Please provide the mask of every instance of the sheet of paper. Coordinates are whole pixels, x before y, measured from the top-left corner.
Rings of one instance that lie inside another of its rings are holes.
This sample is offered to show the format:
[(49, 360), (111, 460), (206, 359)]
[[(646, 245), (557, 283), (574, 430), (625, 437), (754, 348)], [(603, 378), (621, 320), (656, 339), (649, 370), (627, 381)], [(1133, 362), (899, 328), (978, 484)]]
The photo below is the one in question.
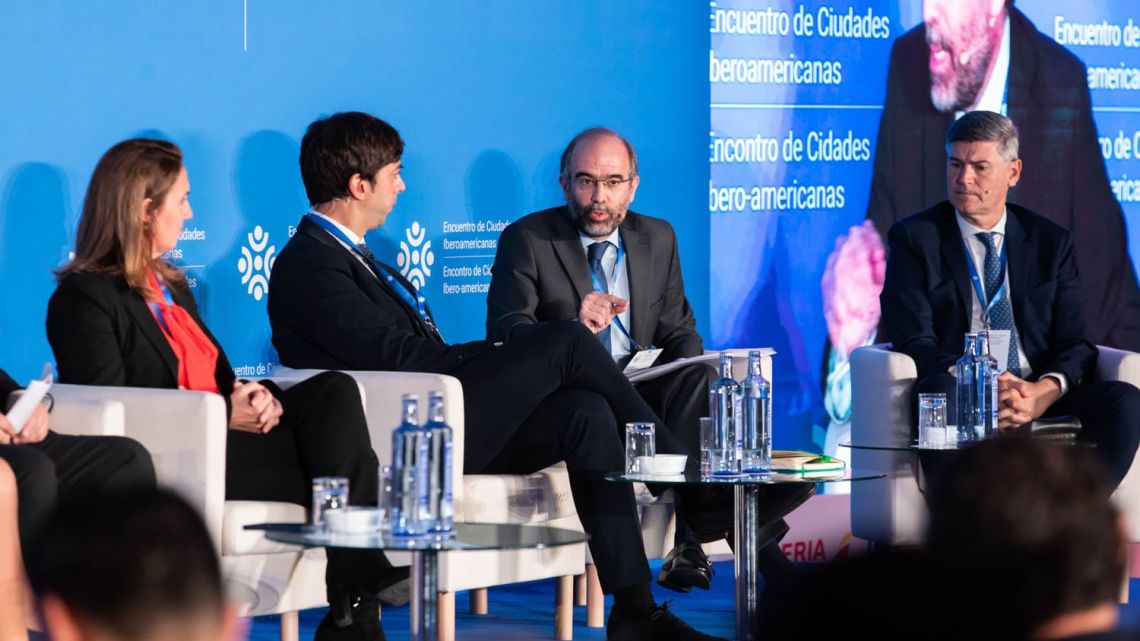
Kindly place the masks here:
[(36, 408), (50, 389), (53, 381), (49, 364), (42, 378), (30, 381), (16, 402), (5, 415), (13, 426), (17, 433), (21, 432), (24, 426)]
[[(686, 358), (682, 358), (666, 363), (631, 372), (628, 367), (624, 372), (628, 380), (633, 383), (637, 383), (654, 379), (685, 366), (697, 363), (705, 363), (715, 367), (719, 361), (720, 352), (709, 352), (701, 355)], [(746, 358), (748, 350), (727, 350), (733, 353), (734, 358)], [(758, 348), (762, 355), (770, 357), (776, 354), (771, 348)]]

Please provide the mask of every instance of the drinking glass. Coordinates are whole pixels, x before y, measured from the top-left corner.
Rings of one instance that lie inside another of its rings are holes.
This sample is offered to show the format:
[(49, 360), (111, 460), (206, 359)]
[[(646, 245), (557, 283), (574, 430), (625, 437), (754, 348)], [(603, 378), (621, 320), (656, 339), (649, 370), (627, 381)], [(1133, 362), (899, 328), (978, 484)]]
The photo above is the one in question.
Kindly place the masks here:
[(947, 398), (945, 393), (921, 393), (919, 397), (919, 416), (918, 420), (919, 442), (919, 447), (926, 448), (944, 448), (957, 440), (948, 438), (946, 413), (947, 405)]
[(381, 531), (388, 531), (391, 525), (390, 510), (391, 510), (393, 487), (393, 471), (391, 465), (380, 465), (378, 474), (379, 478), (378, 491), (378, 502), (377, 506), (380, 512), (379, 518)]
[(344, 477), (315, 477), (312, 482), (312, 500), (311, 521), (313, 525), (325, 526), (325, 513), (330, 510), (341, 509), (348, 507), (349, 491), (349, 480)]
[(655, 427), (653, 423), (626, 423), (626, 474), (646, 475), (654, 473), (655, 439)]
[(699, 422), (700, 446), (700, 468), (702, 476), (710, 475), (712, 469), (712, 456), (716, 441), (716, 434), (713, 422), (711, 417), (700, 417)]

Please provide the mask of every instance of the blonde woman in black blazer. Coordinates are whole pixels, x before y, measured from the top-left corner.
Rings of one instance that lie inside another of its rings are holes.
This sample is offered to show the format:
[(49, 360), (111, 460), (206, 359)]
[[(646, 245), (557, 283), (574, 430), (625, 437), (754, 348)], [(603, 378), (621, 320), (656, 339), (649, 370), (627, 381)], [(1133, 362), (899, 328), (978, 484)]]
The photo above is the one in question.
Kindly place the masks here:
[[(314, 476), (344, 476), (350, 480), (350, 504), (376, 504), (378, 460), (372, 451), (357, 386), (346, 374), (326, 372), (283, 391), (270, 382), (237, 381), (224, 352), (203, 321), (183, 275), (161, 257), (175, 246), (184, 221), (192, 216), (188, 200), (189, 182), (179, 148), (164, 140), (130, 139), (112, 147), (97, 164), (87, 191), (77, 237), (75, 259), (59, 271), (59, 284), (49, 304), (47, 328), (62, 382), (75, 384), (175, 388), (197, 381), (192, 387), (220, 393), (226, 400), (228, 421), (226, 491), (228, 499), (287, 501), (308, 506)], [(329, 549), (326, 582), (331, 609), (316, 633), (320, 641), (375, 641), (384, 637), (379, 625), (377, 592), (407, 573), (391, 568), (381, 553)], [(213, 376), (178, 358), (175, 350), (188, 355), (187, 343), (168, 338), (165, 327), (175, 336), (174, 322), (201, 331), (193, 333), (196, 353), (217, 352)], [(169, 317), (166, 310), (176, 307), (179, 317)]]

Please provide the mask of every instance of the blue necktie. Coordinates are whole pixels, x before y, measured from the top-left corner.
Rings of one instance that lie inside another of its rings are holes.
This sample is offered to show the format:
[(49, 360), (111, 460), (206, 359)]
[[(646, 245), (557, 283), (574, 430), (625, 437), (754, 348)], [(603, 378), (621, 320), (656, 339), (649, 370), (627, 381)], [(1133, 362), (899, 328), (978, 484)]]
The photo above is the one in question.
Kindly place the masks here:
[[(590, 244), (587, 249), (589, 267), (595, 283), (604, 293), (609, 293), (609, 283), (602, 264), (602, 259), (611, 244), (607, 241), (600, 241)], [(612, 352), (610, 338), (611, 326), (607, 327), (596, 334), (608, 352)]]
[[(1017, 329), (1014, 323), (1012, 311), (1007, 288), (1001, 292), (1000, 299), (994, 304), (990, 311), (990, 328), (1000, 330), (1011, 330), (1008, 357), (1008, 371), (1017, 376), (1021, 376), (1021, 371), (1017, 345), (1019, 341)], [(996, 232), (981, 232), (974, 235), (986, 246), (986, 252), (984, 264), (984, 285), (987, 296), (991, 296), (1002, 284), (1001, 280), (1002, 274), (999, 252), (996, 247), (994, 237)]]

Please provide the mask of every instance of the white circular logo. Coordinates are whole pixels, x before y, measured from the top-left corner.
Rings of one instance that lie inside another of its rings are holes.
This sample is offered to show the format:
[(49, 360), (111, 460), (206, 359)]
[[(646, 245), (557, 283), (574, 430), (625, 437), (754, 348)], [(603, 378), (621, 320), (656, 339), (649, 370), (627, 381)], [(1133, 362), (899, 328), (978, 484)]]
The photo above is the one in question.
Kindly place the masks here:
[(431, 267), (435, 261), (435, 256), (431, 248), (431, 241), (426, 241), (426, 229), (417, 221), (413, 221), (410, 227), (405, 230), (406, 240), (400, 240), (400, 253), (397, 257), (397, 264), (400, 269), (400, 273), (418, 289), (422, 289), (431, 273)]
[(247, 240), (248, 246), (241, 246), (242, 255), (238, 261), (237, 267), (242, 276), (241, 282), (247, 286), (247, 293), (253, 296), (255, 300), (260, 301), (268, 291), (269, 279), (273, 264), (276, 258), (275, 254), (276, 248), (269, 245), (269, 234), (258, 224), (252, 232), (247, 234)]

